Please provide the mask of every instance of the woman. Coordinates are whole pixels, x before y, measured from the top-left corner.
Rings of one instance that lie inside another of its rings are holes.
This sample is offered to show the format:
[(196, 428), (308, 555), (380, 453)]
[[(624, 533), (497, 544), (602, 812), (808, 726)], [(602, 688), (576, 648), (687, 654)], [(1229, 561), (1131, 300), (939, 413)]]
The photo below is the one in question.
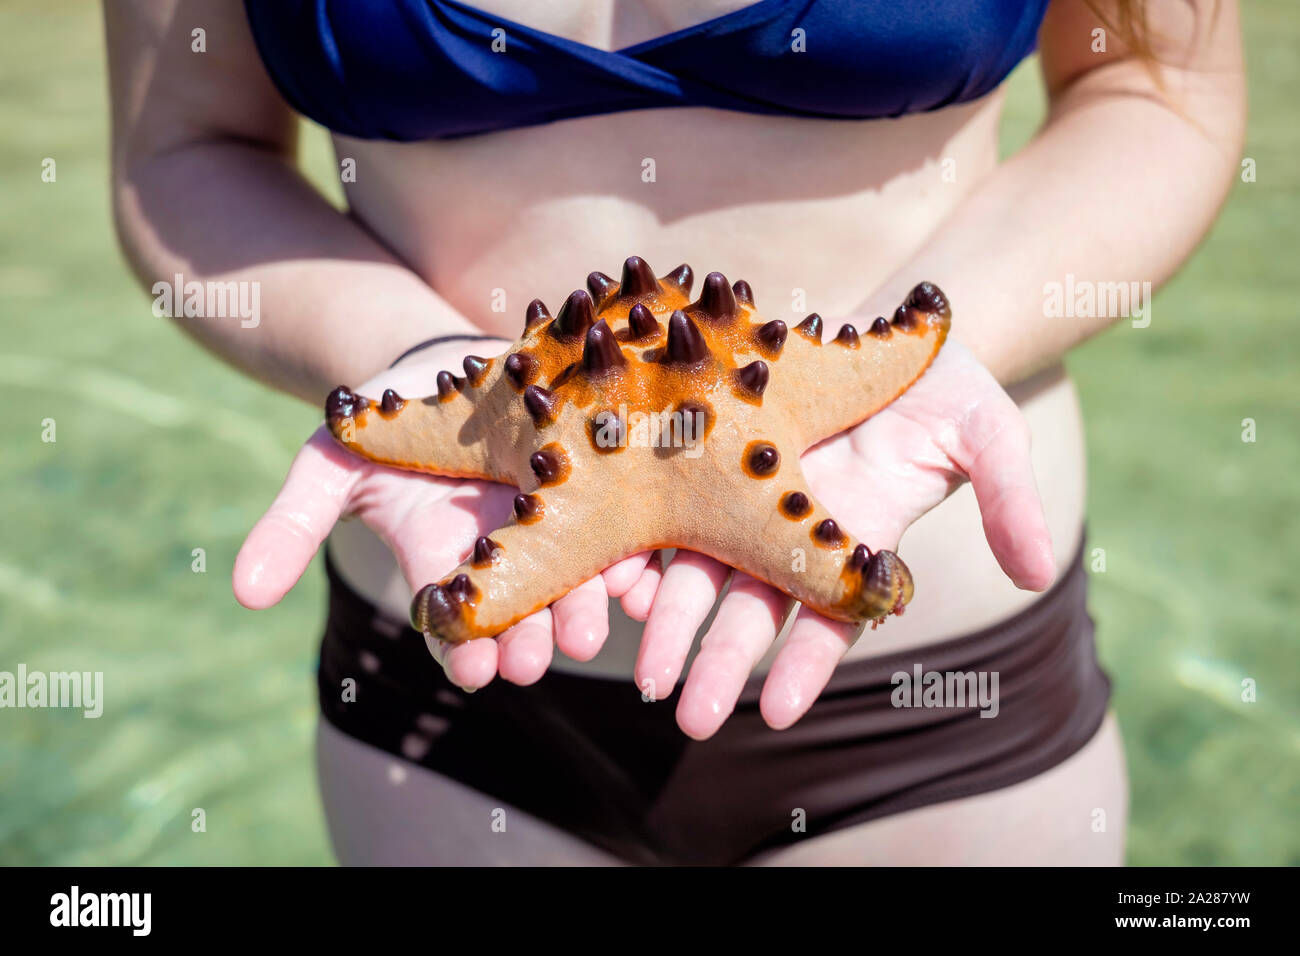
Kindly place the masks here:
[[(1235, 3), (1071, 0), (885, 5), (786, 0), (416, 2), (216, 5), (179, 1), (106, 5), (113, 101), (115, 210), (122, 243), (140, 278), (259, 282), (261, 317), (255, 325), (193, 316), (176, 320), (208, 349), (264, 382), (318, 404), (335, 384), (428, 395), (437, 371), (506, 348), (534, 295), (556, 304), (592, 269), (608, 270), (634, 252), (664, 272), (681, 261), (750, 282), (766, 318), (823, 314), (828, 332), (890, 313), (918, 280), (938, 282), (954, 306), (953, 337), (923, 379), (884, 413), (810, 451), (802, 461), (819, 498), (871, 547), (902, 547), (919, 589), (907, 615), (858, 640), (856, 631), (801, 610), (777, 643), (788, 602), (771, 588), (700, 555), (632, 556), (495, 639), (429, 650), (403, 622), (413, 590), (441, 578), (509, 514), (510, 488), (398, 474), (352, 457), (319, 432), (298, 457), (278, 498), (247, 539), (234, 568), (235, 595), (248, 607), (271, 606), (292, 586), (326, 536), (332, 608), (321, 660), (320, 782), (335, 848), (344, 863), (1120, 863), (1127, 806), (1122, 753), (1083, 600), (1084, 447), (1075, 394), (1060, 361), (1067, 350), (1138, 307), (1052, 310), (1051, 284), (1162, 282), (1188, 257), (1227, 195), (1243, 136), (1244, 94)], [(1036, 40), (1051, 110), (1027, 147), (998, 163), (999, 85)], [(294, 106), (332, 128), (350, 212), (337, 213), (294, 170)], [(1001, 685), (987, 707), (910, 707), (895, 674), (977, 674)], [(691, 642), (725, 588), (693, 659)]]

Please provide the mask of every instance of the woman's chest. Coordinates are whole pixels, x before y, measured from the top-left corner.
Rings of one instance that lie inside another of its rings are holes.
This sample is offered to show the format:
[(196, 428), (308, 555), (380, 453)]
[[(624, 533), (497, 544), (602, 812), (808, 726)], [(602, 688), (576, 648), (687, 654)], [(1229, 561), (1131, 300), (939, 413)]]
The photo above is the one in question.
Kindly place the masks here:
[(561, 0), (543, 5), (517, 0), (375, 0), (362, 6), (341, 0), (245, 0), (264, 61), (289, 103), (334, 131), (358, 138), (406, 141), (448, 139), (548, 123), (568, 118), (656, 108), (699, 107), (763, 115), (855, 120), (905, 116), (980, 99), (997, 87), (1032, 47), (1046, 0), (915, 0), (905, 5), (845, 0), (685, 0)]
[(532, 0), (475, 0), (471, 5), (482, 11), (545, 33), (604, 50), (617, 50), (673, 33), (755, 5), (752, 0), (552, 0), (543, 4)]

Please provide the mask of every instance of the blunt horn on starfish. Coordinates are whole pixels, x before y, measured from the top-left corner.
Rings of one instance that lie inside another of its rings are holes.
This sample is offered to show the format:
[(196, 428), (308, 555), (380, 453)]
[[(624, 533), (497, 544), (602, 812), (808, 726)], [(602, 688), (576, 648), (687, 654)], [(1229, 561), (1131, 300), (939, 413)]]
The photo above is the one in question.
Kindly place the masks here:
[(663, 281), (676, 287), (684, 295), (689, 296), (694, 280), (694, 273), (688, 264), (683, 263), (663, 277)]
[(632, 341), (641, 340), (655, 336), (660, 332), (660, 326), (650, 309), (643, 304), (638, 303), (629, 310), (628, 321), (628, 338)]
[[(686, 263), (658, 279), (643, 258), (625, 260), (617, 280), (593, 271), (553, 317), (539, 299), (528, 303), (522, 337), (501, 357), (466, 357), (461, 375), (442, 370), (431, 379), (428, 397), (406, 398), (389, 389), (373, 400), (341, 385), (326, 398), (325, 418), (334, 437), (357, 454), (393, 467), (439, 475), (487, 479), (517, 486), (511, 522), (477, 539), (461, 567), (416, 593), (411, 623), (431, 637), (456, 642), (495, 635), (638, 550), (678, 547), (705, 553), (758, 577), (831, 619), (854, 622), (877, 621), (902, 610), (914, 593), (910, 573), (896, 554), (855, 541), (809, 491), (798, 464), (803, 449), (864, 420), (897, 398), (925, 371), (945, 339), (952, 316), (940, 288), (925, 281), (912, 290), (892, 315), (839, 326), (823, 345), (824, 322), (816, 313), (795, 324), (759, 316), (750, 284), (712, 271), (705, 278), (696, 301), (689, 299), (694, 275)], [(807, 555), (794, 571), (790, 554)]]
[(583, 356), (583, 367), (588, 376), (601, 376), (627, 364), (614, 335), (603, 317), (587, 333)]
[(570, 340), (581, 338), (595, 321), (595, 310), (592, 298), (588, 292), (576, 289), (566, 300), (555, 319), (549, 327), (552, 333), (557, 339)]
[(544, 303), (539, 299), (533, 299), (527, 308), (525, 314), (525, 331), (529, 330), (538, 325), (550, 321), (552, 317), (549, 313)]
[(609, 276), (599, 271), (594, 271), (588, 275), (586, 283), (588, 291), (594, 303), (598, 305), (614, 290), (618, 288), (619, 284)]
[(714, 321), (725, 321), (736, 317), (739, 313), (736, 296), (726, 277), (718, 272), (711, 272), (705, 279), (699, 300), (694, 304), (694, 311), (705, 318)]
[(663, 363), (681, 365), (692, 365), (702, 362), (710, 353), (708, 345), (699, 328), (684, 311), (678, 310), (669, 318), (667, 342), (662, 359)]
[(658, 281), (647, 263), (639, 257), (633, 256), (625, 260), (619, 285), (619, 295), (637, 298), (643, 298), (659, 290)]

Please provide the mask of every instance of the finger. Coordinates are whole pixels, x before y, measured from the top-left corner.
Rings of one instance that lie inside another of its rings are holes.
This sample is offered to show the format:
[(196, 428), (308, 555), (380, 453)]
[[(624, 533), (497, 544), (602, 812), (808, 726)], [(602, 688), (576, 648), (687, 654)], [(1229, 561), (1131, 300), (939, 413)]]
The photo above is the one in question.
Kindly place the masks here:
[(663, 576), (662, 551), (654, 551), (637, 581), (621, 598), (621, 604), (625, 613), (635, 621), (645, 622), (648, 617)]
[(980, 509), (986, 538), (993, 553), (1004, 571), (1019, 588), (1035, 591), (1045, 590), (1055, 578), (1056, 568), (1050, 534), (1034, 475), (1030, 454), (1030, 434), (1024, 419), (1008, 399), (995, 425), (975, 429), (976, 436), (983, 429), (989, 437), (977, 439), (976, 449), (968, 460), (957, 462), (969, 475)]
[(743, 572), (737, 571), (701, 644), (701, 650), (692, 663), (677, 709), (677, 724), (689, 736), (701, 740), (712, 737), (730, 715), (754, 667), (767, 651), (779, 631), (791, 602), (785, 594)]
[(791, 726), (806, 713), (824, 689), (835, 668), (856, 639), (862, 626), (832, 621), (805, 608), (801, 608), (781, 649), (773, 662), (760, 697), (760, 711), (768, 725), (779, 730)]
[(604, 644), (609, 632), (608, 617), (609, 598), (602, 578), (598, 576), (580, 585), (553, 603), (551, 607), (554, 622), (555, 644), (565, 654), (577, 661), (587, 661), (594, 657)]
[(616, 563), (602, 573), (607, 594), (611, 598), (620, 598), (630, 590), (640, 579), (654, 551), (644, 551)]
[(337, 445), (326, 429), (321, 427), (298, 453), (278, 494), (266, 512), (248, 534), (236, 558), (232, 575), (232, 586), (237, 600), (247, 608), (262, 609), (276, 604), (300, 578), (322, 543), (346, 508), (363, 466), (362, 461)]
[(700, 626), (707, 617), (725, 582), (730, 569), (716, 560), (694, 552), (679, 550), (664, 573), (645, 626), (635, 671), (635, 682), (644, 694), (655, 699), (664, 699), (671, 694)]
[(499, 651), (497, 640), (479, 639), (455, 645), (431, 638), (426, 633), (425, 638), (430, 651), (443, 668), (450, 682), (468, 692), (472, 692), (490, 683), (498, 671)]
[(549, 667), (553, 657), (553, 617), (550, 608), (543, 608), (514, 625), (498, 637), (498, 672), (503, 679), (522, 686), (530, 685), (540, 679)]
[[(376, 530), (395, 556), (400, 569), (413, 593), (429, 583), (441, 580), (464, 560), (478, 536), (498, 524), (510, 507), (511, 493), (501, 485), (475, 481), (452, 481), (410, 474), (380, 474), (365, 496), (374, 498), (373, 509), (367, 501), (357, 508), (366, 523)], [(468, 692), (487, 685), (496, 675), (502, 651), (495, 640), (477, 640), (455, 645), (425, 635), (426, 645), (450, 681)], [(514, 652), (514, 675), (526, 683), (532, 661), (540, 653), (534, 642), (526, 638)], [(439, 484), (453, 489), (443, 496)]]

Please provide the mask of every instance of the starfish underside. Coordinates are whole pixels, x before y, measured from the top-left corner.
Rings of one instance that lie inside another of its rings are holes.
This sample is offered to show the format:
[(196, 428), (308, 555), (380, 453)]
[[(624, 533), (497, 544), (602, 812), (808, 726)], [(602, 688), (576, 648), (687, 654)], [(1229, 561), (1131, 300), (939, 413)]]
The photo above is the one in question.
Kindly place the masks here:
[(466, 357), (463, 377), (440, 371), (434, 396), (406, 400), (389, 389), (375, 402), (340, 386), (326, 400), (326, 418), (333, 435), (356, 454), (393, 467), (445, 476), (487, 479), (519, 487), (511, 523), (477, 540), (467, 561), (440, 582), (423, 587), (412, 602), (412, 625), (431, 637), (457, 642), (496, 635), (631, 553), (669, 547), (698, 551), (761, 579), (829, 618), (849, 622), (876, 621), (901, 610), (912, 596), (912, 576), (895, 553), (870, 550), (845, 533), (810, 492), (798, 462), (804, 449), (873, 415), (903, 393), (927, 368), (947, 336), (951, 313), (943, 293), (929, 282), (918, 285), (889, 320), (878, 317), (862, 335), (849, 324), (823, 345), (821, 319), (813, 314), (794, 327), (758, 316), (749, 284), (710, 273), (696, 302), (688, 298), (694, 274), (686, 264), (658, 280), (643, 259), (627, 259), (619, 283), (598, 271), (587, 278), (588, 290), (572, 292), (554, 319), (538, 299), (527, 306), (523, 336), (500, 357)]

